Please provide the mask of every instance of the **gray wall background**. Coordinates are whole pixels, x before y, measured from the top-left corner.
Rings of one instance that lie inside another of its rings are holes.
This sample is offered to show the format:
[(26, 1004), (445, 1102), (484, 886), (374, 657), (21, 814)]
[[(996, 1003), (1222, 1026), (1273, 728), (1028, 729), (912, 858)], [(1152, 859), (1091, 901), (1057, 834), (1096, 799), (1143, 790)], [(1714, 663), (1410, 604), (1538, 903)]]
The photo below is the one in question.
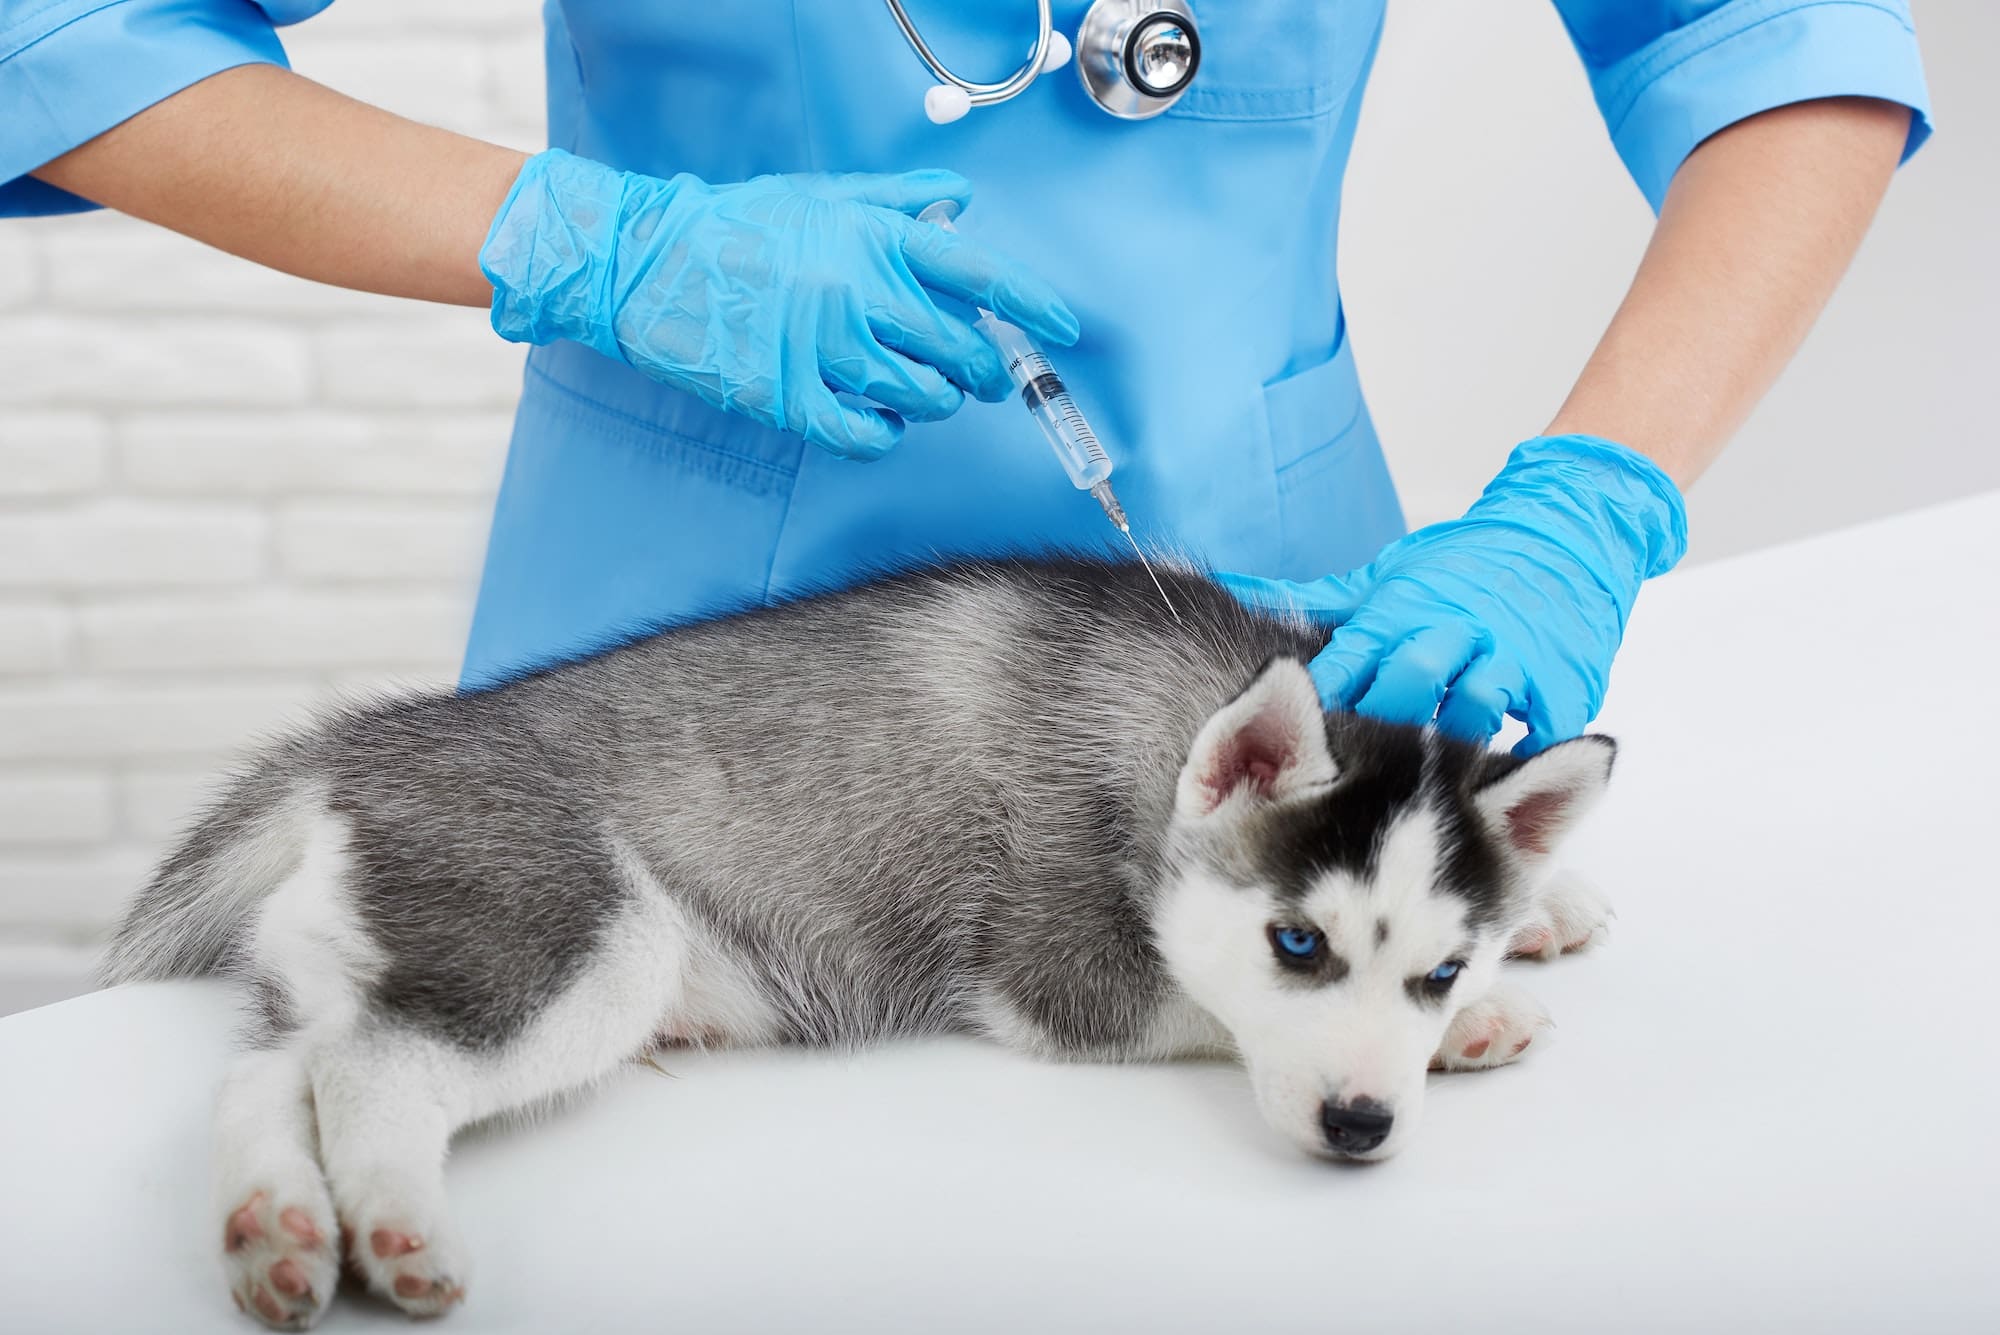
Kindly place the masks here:
[[(127, 220), (103, 216), (0, 225), (0, 1013), (83, 989), (91, 946), (230, 751), (338, 691), (452, 677), (521, 359), (487, 332), (481, 315), (332, 291), (264, 272)], [(1350, 171), (1341, 262), (1362, 373), (1413, 523), (1458, 513), (1519, 440), (1547, 422), (1621, 296), (1650, 230), (1651, 216), (1615, 158), (1553, 8), (1541, 0), (1395, 0)], [(1898, 183), (1846, 286), (1772, 397), (1692, 497), (1693, 560), (1709, 559), (2000, 484), (1987, 390), (1996, 375), (2000, 196), (2000, 3), (1918, 0), (1940, 133)], [(344, 0), (286, 37), (299, 70), (333, 86), (431, 123), (530, 147), (541, 133), (538, 0)]]
[[(1393, 3), (1349, 173), (1341, 264), (1361, 373), (1413, 523), (1461, 512), (1517, 439), (1537, 432), (1553, 414), (1623, 294), (1650, 232), (1652, 216), (1616, 158), (1552, 5), (1529, 0)], [(1795, 362), (1690, 500), (1691, 560), (1709, 559), (2000, 485), (2000, 453), (1986, 391), (2000, 365), (2000, 112), (2000, 5), (1983, 0), (1917, 0), (1913, 7), (1933, 95), (1936, 136), (1901, 173), (1847, 280)]]

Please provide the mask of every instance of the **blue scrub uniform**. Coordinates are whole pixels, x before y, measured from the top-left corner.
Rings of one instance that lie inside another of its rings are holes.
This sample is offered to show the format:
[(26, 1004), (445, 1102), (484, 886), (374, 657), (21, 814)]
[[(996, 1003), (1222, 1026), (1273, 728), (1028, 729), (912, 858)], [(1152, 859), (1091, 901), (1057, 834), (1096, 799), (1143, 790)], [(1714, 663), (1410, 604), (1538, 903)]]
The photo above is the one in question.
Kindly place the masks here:
[[(1083, 340), (1059, 359), (1070, 386), (1115, 455), (1118, 487), (1139, 535), (1223, 568), (1304, 579), (1361, 565), (1404, 529), (1397, 499), (1358, 385), (1334, 270), (1343, 171), (1383, 17), (1383, 0), (1193, 0), (1204, 56), (1191, 90), (1159, 119), (1126, 123), (1097, 109), (1071, 74), (1045, 78), (1013, 102), (937, 127), (920, 110), (930, 80), (878, 0), (745, 0), (700, 6), (648, 0), (548, 0), (550, 143), (621, 168), (731, 182), (767, 172), (956, 169), (976, 183), (965, 229), (1038, 269), (1080, 317)], [(593, 647), (635, 625), (785, 597), (917, 558), (1106, 542), (1098, 508), (1071, 487), (1017, 403), (970, 403), (948, 422), (918, 426), (880, 463), (844, 462), (778, 430), (730, 416), (575, 344), (532, 350), (464, 670), (469, 685)], [(1850, 93), (1914, 107), (1910, 151), (1928, 134), (1927, 94), (1904, 0), (1557, 1), (1621, 156), (1656, 208), (1678, 163), (1706, 136), (1743, 117), (1789, 102)], [(234, 64), (284, 59), (271, 29), (324, 8), (321, 0), (0, 0), (0, 212), (56, 212), (82, 204), (22, 174), (191, 82)], [(1034, 38), (1032, 4), (909, 2), (911, 14), (946, 64), (980, 78), (1014, 69)], [(1088, 0), (1058, 0), (1056, 23), (1074, 33)]]

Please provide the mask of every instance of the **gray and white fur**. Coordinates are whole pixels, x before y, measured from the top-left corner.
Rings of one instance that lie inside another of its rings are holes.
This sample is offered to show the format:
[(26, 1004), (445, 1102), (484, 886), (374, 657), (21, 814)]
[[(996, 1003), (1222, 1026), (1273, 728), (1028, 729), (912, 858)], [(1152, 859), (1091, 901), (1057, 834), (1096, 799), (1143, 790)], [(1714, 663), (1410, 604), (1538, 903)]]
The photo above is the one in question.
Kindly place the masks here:
[(400, 700), (347, 712), (264, 750), (160, 868), (118, 930), (103, 972), (110, 982), (221, 972), (242, 979), (253, 1002), (253, 1043), (230, 1073), (217, 1107), (216, 1206), (237, 1303), (276, 1327), (309, 1326), (334, 1292), (342, 1227), (368, 1285), (412, 1313), (436, 1314), (462, 1297), (467, 1270), (443, 1201), (442, 1162), (456, 1128), (585, 1087), (661, 1042), (858, 1044), (888, 1034), (973, 1033), (1044, 1056), (1105, 1061), (1240, 1055), (1267, 1121), (1307, 1150), (1372, 1159), (1399, 1150), (1419, 1114), (1427, 1067), (1475, 1068), (1514, 1059), (1547, 1021), (1537, 1004), (1496, 979), (1507, 949), (1551, 954), (1586, 941), (1604, 918), (1594, 894), (1540, 875), (1551, 848), (1609, 777), (1611, 743), (1583, 738), (1525, 762), (1412, 729), (1321, 711), (1305, 668), (1326, 632), (1248, 610), (1193, 570), (1164, 571), (1177, 623), (1137, 563), (1061, 557), (970, 561), (659, 633), (489, 690)]

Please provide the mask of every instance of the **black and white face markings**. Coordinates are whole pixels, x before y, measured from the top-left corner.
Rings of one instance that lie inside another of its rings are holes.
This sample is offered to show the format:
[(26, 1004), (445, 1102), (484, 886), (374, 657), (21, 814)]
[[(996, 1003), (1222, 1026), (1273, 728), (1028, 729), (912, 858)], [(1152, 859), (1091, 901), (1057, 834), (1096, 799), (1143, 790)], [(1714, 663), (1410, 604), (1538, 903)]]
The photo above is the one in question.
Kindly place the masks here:
[(1405, 1001), (1428, 1010), (1442, 1010), (1480, 945), (1480, 932), (1471, 924), (1471, 900), (1440, 891), (1438, 812), (1420, 799), (1393, 817), (1363, 866), (1324, 866), (1289, 893), (1277, 893), (1267, 934), (1280, 980), (1298, 987), (1328, 987), (1397, 977)]
[(1422, 1103), (1426, 1070), (1456, 1015), (1491, 990), (1533, 858), (1541, 855), (1608, 773), (1608, 750), (1586, 740), (1526, 763), (1420, 731), (1347, 715), (1323, 715), (1303, 666), (1274, 662), (1197, 736), (1180, 783), (1176, 816), (1177, 871), (1161, 905), (1158, 933), (1161, 952), (1178, 981), (1230, 1030), (1243, 1054), (1267, 1120), (1311, 1150), (1353, 1157), (1382, 1157), (1401, 1147)]
[[(1345, 981), (1354, 970), (1348, 959), (1330, 946), (1327, 930), (1288, 918), (1271, 923), (1266, 931), (1281, 977), (1307, 987), (1331, 986)], [(1403, 986), (1414, 1003), (1429, 1006), (1441, 1005), (1462, 973), (1476, 944), (1468, 938), (1446, 959), (1425, 972), (1408, 977)], [(1385, 954), (1389, 937), (1388, 918), (1380, 917), (1377, 921), (1372, 943), (1363, 964), (1372, 963), (1374, 956)]]
[[(1346, 716), (1333, 722), (1330, 744), (1339, 778), (1321, 797), (1274, 814), (1259, 850), (1258, 878), (1282, 900), (1266, 933), (1282, 977), (1307, 986), (1330, 986), (1348, 979), (1356, 967), (1394, 967), (1415, 948), (1421, 969), (1404, 965), (1403, 992), (1414, 1005), (1442, 1008), (1478, 946), (1480, 933), (1499, 917), (1508, 870), (1470, 806), (1468, 771), (1483, 769), (1483, 753), (1439, 739)], [(1442, 937), (1409, 918), (1413, 902), (1441, 895), (1462, 911), (1465, 926)], [(1321, 904), (1330, 921), (1315, 921), (1307, 905)]]

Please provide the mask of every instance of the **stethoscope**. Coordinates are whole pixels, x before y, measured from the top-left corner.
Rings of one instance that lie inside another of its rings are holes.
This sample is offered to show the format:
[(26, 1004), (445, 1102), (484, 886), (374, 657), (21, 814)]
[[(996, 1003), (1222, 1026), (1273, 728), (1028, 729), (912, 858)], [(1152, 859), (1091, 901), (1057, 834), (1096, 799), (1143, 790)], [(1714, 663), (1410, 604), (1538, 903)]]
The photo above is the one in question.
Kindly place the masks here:
[[(1195, 22), (1185, 7), (1138, 0), (1095, 0), (1078, 29), (1075, 50), (1080, 79), (1093, 100), (1108, 113), (1128, 120), (1156, 116), (1178, 100), (1193, 79), (1202, 52)], [(998, 83), (978, 83), (959, 77), (935, 56), (905, 11), (901, 0), (885, 0), (911, 48), (939, 83), (925, 92), (925, 111), (932, 122), (943, 125), (962, 118), (972, 107), (993, 105), (1015, 98), (1041, 75), (1070, 62), (1071, 42), (1053, 27), (1050, 0), (1039, 0), (1037, 41), (1026, 63)]]

